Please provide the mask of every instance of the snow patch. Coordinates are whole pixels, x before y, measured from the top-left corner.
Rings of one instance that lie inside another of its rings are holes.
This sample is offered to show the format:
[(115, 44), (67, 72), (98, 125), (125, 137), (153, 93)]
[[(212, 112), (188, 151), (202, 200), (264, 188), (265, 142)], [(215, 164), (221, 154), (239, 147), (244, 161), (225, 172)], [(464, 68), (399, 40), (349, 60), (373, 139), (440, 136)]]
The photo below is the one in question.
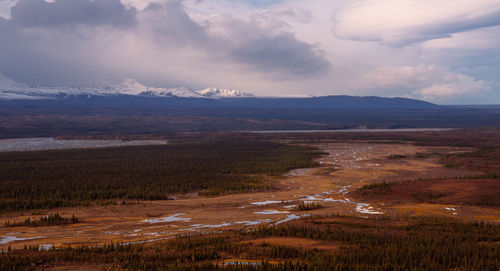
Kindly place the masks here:
[(318, 197), (320, 195), (315, 195), (313, 196), (306, 196), (303, 198), (301, 198), (305, 201), (319, 201), (324, 200)]
[(442, 209), (446, 209), (445, 210), (450, 212), (454, 215), (458, 215), (457, 210), (457, 208), (451, 207), (445, 207)]
[(14, 81), (6, 76), (4, 74), (0, 73), (0, 90), (15, 90), (27, 88), (28, 86)]
[(187, 218), (181, 217), (178, 216), (185, 215), (185, 213), (180, 213), (169, 216), (153, 219), (147, 219), (140, 222), (147, 223), (157, 223), (174, 222), (179, 221), (186, 222), (191, 220), (191, 218)]
[(273, 204), (279, 204), (283, 202), (281, 201), (264, 201), (262, 202), (255, 202), (251, 203), (252, 205), (261, 206)]
[(49, 244), (42, 244), (38, 246), (38, 250), (41, 251), (48, 251), (54, 247), (53, 245)]
[(233, 223), (223, 222), (220, 224), (211, 225), (201, 224), (197, 224), (191, 225), (192, 229), (212, 228), (217, 228), (231, 226), (232, 224)]
[(271, 210), (265, 210), (263, 211), (259, 211), (254, 213), (257, 214), (262, 214), (266, 215), (271, 214), (281, 214), (290, 213), (289, 211), (285, 211)]
[(351, 203), (349, 199), (339, 199), (327, 198), (322, 201), (329, 202), (336, 202), (347, 203)]
[(234, 224), (241, 225), (249, 226), (256, 225), (264, 223), (269, 223), (273, 221), (270, 219), (259, 219), (261, 220), (251, 221), (244, 221), (234, 222)]
[(210, 98), (220, 98), (224, 97), (226, 98), (247, 97), (254, 97), (254, 95), (252, 94), (243, 92), (239, 90), (226, 89), (222, 89), (210, 87), (211, 88), (207, 88), (198, 91), (196, 92), (202, 96)]
[(6, 244), (11, 242), (18, 241), (30, 240), (43, 238), (42, 236), (30, 237), (25, 237), (25, 238), (13, 236), (2, 236), (0, 240), (0, 244)]
[(369, 206), (369, 204), (363, 203), (356, 203), (356, 210), (358, 213), (369, 214), (383, 214), (383, 212), (373, 210), (373, 207)]
[(302, 215), (298, 216), (300, 215), (290, 214), (292, 215), (289, 215), (284, 219), (273, 224), (273, 225), (277, 225), (290, 221), (301, 218), (302, 217), (306, 217), (311, 215), (306, 214)]

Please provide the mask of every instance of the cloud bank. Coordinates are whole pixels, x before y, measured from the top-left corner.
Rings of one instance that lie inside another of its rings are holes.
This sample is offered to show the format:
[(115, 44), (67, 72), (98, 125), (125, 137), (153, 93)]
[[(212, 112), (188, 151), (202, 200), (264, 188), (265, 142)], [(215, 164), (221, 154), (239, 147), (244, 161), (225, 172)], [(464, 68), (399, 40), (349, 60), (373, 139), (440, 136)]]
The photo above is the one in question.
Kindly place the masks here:
[(0, 44), (0, 71), (20, 81), (54, 84), (68, 79), (66, 83), (95, 79), (102, 80), (116, 80), (120, 77), (141, 77), (164, 84), (175, 83), (176, 79), (187, 80), (189, 73), (194, 77), (190, 84), (202, 83), (209, 74), (223, 77), (229, 71), (256, 74), (260, 76), (281, 78), (313, 76), (325, 73), (329, 67), (329, 63), (314, 45), (297, 39), (293, 33), (253, 24), (250, 20), (239, 19), (228, 14), (207, 18), (201, 22), (196, 22), (187, 14), (182, 1), (171, 1), (148, 4), (144, 10), (139, 11), (133, 7), (127, 7), (118, 0), (56, 0), (52, 3), (41, 0), (21, 0), (11, 9), (11, 18), (0, 22), (0, 33), (8, 42)]
[(431, 65), (418, 65), (416, 66), (390, 67), (381, 67), (364, 75), (361, 81), (361, 87), (368, 88), (376, 88), (389, 90), (397, 90), (406, 89), (417, 97), (430, 100), (437, 100), (448, 97), (452, 97), (465, 94), (472, 95), (491, 90), (490, 86), (485, 82), (463, 74), (456, 73), (446, 67)]
[(465, 0), (445, 1), (423, 0), (418, 1), (408, 0), (364, 0), (351, 2), (335, 16), (336, 24), (334, 28), (337, 36), (341, 38), (366, 41), (377, 41), (389, 44), (405, 44), (446, 37), (454, 33), (485, 27), (500, 25), (500, 6), (497, 0), (477, 0), (473, 1)]
[(20, 0), (16, 5), (11, 8), (11, 22), (16, 25), (24, 27), (61, 27), (80, 24), (87, 25), (112, 25), (118, 27), (130, 27), (135, 24), (136, 8), (131, 8), (127, 9), (119, 0), (95, 0), (97, 1), (81, 0), (61, 1), (47, 2), (44, 0)]
[(500, 7), (497, 0), (468, 1), (464, 0), (421, 1), (401, 0), (277, 0), (269, 1), (237, 0), (0, 0), (0, 72), (20, 82), (32, 84), (55, 85), (78, 85), (105, 81), (116, 84), (126, 78), (133, 78), (149, 86), (204, 88), (209, 86), (240, 89), (264, 96), (345, 94), (414, 97), (442, 103), (500, 103), (500, 79), (497, 75), (500, 70)]

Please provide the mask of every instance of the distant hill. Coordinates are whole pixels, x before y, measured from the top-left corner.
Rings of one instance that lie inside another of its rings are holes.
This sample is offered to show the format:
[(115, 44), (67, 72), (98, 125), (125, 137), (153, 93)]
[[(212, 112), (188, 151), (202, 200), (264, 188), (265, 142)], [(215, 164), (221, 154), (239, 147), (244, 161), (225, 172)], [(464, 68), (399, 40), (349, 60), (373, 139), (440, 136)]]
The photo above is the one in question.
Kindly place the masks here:
[(27, 86), (0, 76), (0, 138), (57, 136), (62, 135), (127, 134), (160, 134), (184, 132), (276, 130), (331, 130), (340, 129), (449, 128), (500, 127), (500, 106), (445, 106), (408, 98), (361, 97), (345, 95), (295, 98), (289, 97), (257, 97), (237, 90), (210, 88), (198, 92), (185, 87), (175, 88), (159, 88), (146, 86), (132, 79), (128, 79), (117, 85), (102, 83), (93, 86), (72, 88)]
[[(62, 107), (80, 105), (85, 106), (96, 107), (108, 105), (117, 106), (152, 107), (156, 108), (165, 106), (187, 108), (195, 107), (210, 108), (233, 108), (286, 109), (312, 109), (345, 108), (408, 108), (435, 108), (440, 106), (427, 102), (413, 99), (401, 98), (366, 97), (348, 96), (332, 96), (297, 98), (283, 98), (237, 97), (219, 97), (216, 99), (208, 99), (186, 91), (182, 89), (166, 89), (161, 92), (154, 92), (150, 90), (141, 92), (141, 95), (126, 95), (122, 94), (108, 95), (95, 95), (87, 94), (69, 95), (61, 93), (42, 99), (28, 98), (32, 96), (26, 95), (16, 99), (0, 99), (0, 104), (8, 104), (50, 106)], [(172, 94), (182, 92), (187, 97), (179, 97)]]
[(338, 95), (336, 96), (306, 97), (307, 98), (256, 98), (258, 97), (242, 99), (224, 99), (222, 103), (226, 105), (246, 107), (267, 108), (306, 108), (310, 109), (335, 108), (426, 108), (439, 107), (438, 105), (423, 101), (414, 99), (402, 98), (387, 98), (370, 96), (368, 97), (350, 96), (344, 95)]
[(209, 88), (195, 91), (186, 87), (170, 88), (161, 88), (147, 86), (133, 79), (125, 79), (122, 83), (114, 85), (105, 83), (101, 83), (88, 86), (72, 87), (49, 87), (29, 85), (18, 83), (0, 73), (0, 101), (31, 101), (27, 104), (69, 104), (73, 105), (78, 104), (91, 106), (101, 104), (119, 105), (120, 103), (129, 104), (157, 106), (167, 105), (180, 106), (227, 107), (260, 108), (318, 108), (426, 108), (435, 107), (436, 105), (419, 100), (403, 98), (361, 97), (341, 95), (337, 96), (309, 97), (304, 98), (274, 97), (256, 97), (252, 94), (233, 89)]

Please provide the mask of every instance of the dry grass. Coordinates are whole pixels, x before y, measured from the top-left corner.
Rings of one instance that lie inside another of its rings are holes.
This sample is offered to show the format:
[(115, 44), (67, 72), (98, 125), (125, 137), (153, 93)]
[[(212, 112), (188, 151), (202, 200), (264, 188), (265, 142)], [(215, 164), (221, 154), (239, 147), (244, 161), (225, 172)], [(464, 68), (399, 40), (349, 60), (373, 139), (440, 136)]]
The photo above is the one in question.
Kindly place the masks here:
[[(322, 167), (311, 169), (296, 176), (290, 175), (283, 178), (275, 178), (275, 189), (259, 192), (211, 197), (194, 195), (177, 196), (177, 200), (163, 201), (134, 201), (130, 204), (94, 205), (88, 207), (60, 208), (51, 211), (66, 216), (76, 215), (81, 222), (74, 225), (35, 228), (23, 227), (16, 228), (15, 235), (10, 228), (0, 227), (0, 236), (37, 237), (41, 238), (18, 241), (0, 245), (5, 251), (9, 245), (15, 248), (21, 248), (26, 245), (53, 244), (57, 246), (78, 245), (84, 244), (94, 245), (162, 239), (187, 233), (249, 228), (256, 226), (240, 224), (236, 222), (270, 219), (273, 223), (284, 219), (291, 214), (301, 215), (305, 212), (290, 211), (290, 213), (272, 214), (257, 214), (256, 212), (270, 209), (284, 211), (284, 206), (295, 204), (304, 197), (319, 194), (324, 198), (343, 199), (350, 196), (340, 192), (343, 188), (347, 193), (367, 184), (378, 183), (388, 179), (427, 177), (458, 174), (462, 172), (458, 169), (442, 168), (438, 156), (419, 158), (415, 154), (439, 152), (446, 153), (456, 152), (457, 148), (429, 147), (415, 146), (407, 144), (334, 143), (324, 143), (315, 145), (334, 155), (322, 157)], [(398, 208), (380, 204), (374, 201), (373, 206), (387, 214), (401, 215), (409, 211), (425, 214), (437, 214), (444, 215), (449, 213), (442, 210), (443, 205), (403, 205)], [(339, 202), (320, 201), (323, 208), (306, 212), (311, 215), (343, 214), (364, 216), (356, 211), (356, 205)], [(179, 221), (154, 224), (142, 222), (146, 219), (170, 216), (179, 213), (185, 213), (181, 217), (191, 218), (189, 221)], [(474, 209), (470, 208), (466, 215), (470, 217), (479, 217), (495, 221), (500, 215), (483, 208)], [(0, 218), (0, 225), (4, 225), (6, 221), (20, 220), (32, 214), (14, 212), (3, 214)], [(193, 225), (199, 224), (210, 225), (220, 225), (225, 222), (231, 225), (214, 228), (199, 228), (192, 232)], [(404, 159), (387, 159), (388, 156), (395, 153), (408, 156)], [(286, 202), (259, 206), (251, 203), (266, 201)], [(35, 210), (40, 215), (45, 215), (49, 211)], [(352, 158), (355, 151), (357, 156)], [(330, 194), (320, 194), (326, 192)]]

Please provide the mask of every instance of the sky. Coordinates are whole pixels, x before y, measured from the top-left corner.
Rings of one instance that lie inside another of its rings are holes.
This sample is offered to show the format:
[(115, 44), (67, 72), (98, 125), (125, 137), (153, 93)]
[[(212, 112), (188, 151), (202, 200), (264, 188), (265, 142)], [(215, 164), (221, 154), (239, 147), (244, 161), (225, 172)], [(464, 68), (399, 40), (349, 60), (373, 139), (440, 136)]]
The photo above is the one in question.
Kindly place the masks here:
[(500, 0), (288, 0), (0, 0), (0, 73), (21, 83), (61, 86), (85, 85), (101, 82), (118, 83), (127, 78), (133, 78), (145, 85), (157, 87), (175, 87), (184, 86), (194, 89), (210, 87), (238, 89), (261, 96), (300, 96), (347, 95), (415, 98), (442, 104), (500, 104)]

